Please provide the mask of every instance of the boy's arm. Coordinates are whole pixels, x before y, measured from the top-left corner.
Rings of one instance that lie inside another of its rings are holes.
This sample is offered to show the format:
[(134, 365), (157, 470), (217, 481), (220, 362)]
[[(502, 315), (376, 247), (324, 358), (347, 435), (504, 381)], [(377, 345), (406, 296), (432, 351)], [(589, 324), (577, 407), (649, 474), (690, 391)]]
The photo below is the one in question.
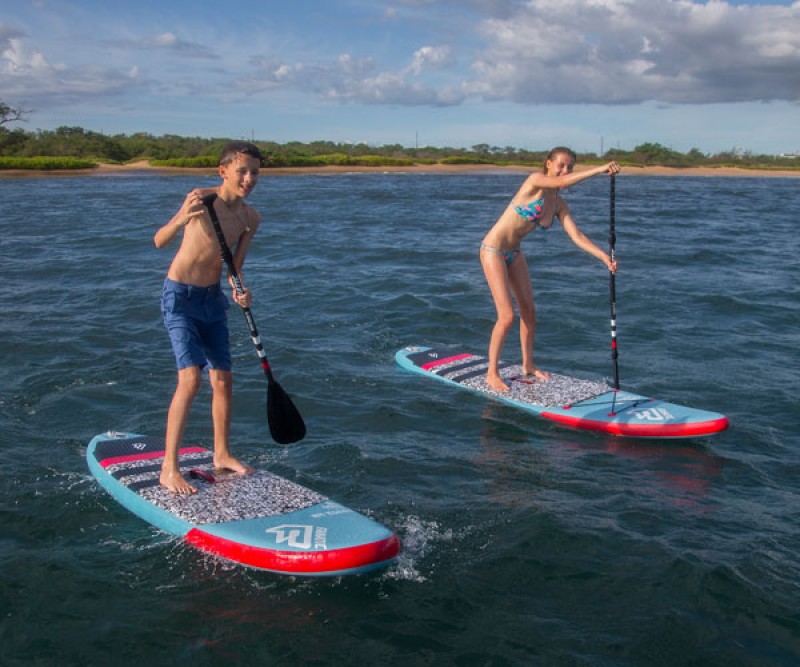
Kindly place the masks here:
[(233, 254), (233, 262), (240, 279), (244, 282), (241, 275), (248, 250), (253, 237), (257, 231), (261, 221), (260, 216), (256, 210), (249, 207), (248, 212), (248, 228), (240, 237), (236, 244)]
[(202, 201), (203, 194), (208, 194), (209, 188), (192, 190), (186, 197), (181, 207), (170, 220), (170, 221), (159, 229), (154, 236), (154, 243), (157, 248), (163, 248), (170, 244), (182, 229), (191, 222), (204, 214), (205, 210)]

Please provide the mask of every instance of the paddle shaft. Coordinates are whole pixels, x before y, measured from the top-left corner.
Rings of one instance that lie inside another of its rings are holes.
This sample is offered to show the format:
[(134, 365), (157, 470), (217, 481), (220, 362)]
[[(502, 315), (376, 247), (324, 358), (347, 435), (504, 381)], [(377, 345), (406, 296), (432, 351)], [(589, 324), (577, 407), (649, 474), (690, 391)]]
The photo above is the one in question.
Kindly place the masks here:
[[(211, 195), (203, 200), (209, 212), (220, 247), (222, 258), (228, 268), (235, 291), (240, 296), (244, 294), (244, 288), (235, 265), (231, 251), (226, 241), (213, 205), (217, 195)], [(263, 369), (270, 383), (275, 381), (252, 314), (249, 307), (241, 306), (253, 342), (260, 360)]]
[[(618, 364), (618, 351), (616, 326), (617, 322), (616, 309), (615, 271), (610, 271), (609, 276), (610, 298), (611, 353), (613, 369), (613, 387), (618, 390), (620, 388)], [(612, 262), (616, 261), (615, 248), (616, 241), (615, 224), (615, 196), (616, 192), (615, 183), (615, 175), (610, 175), (610, 204), (609, 227), (609, 255)]]
[[(289, 444), (303, 439), (306, 434), (306, 427), (302, 417), (289, 396), (273, 376), (272, 372), (250, 309), (242, 306), (244, 316), (263, 369), (268, 381), (267, 388), (267, 416), (270, 432), (274, 440), (280, 444)], [(208, 210), (219, 244), (223, 261), (228, 267), (235, 291), (240, 296), (244, 294), (244, 289), (237, 271), (231, 251), (226, 241), (213, 205), (217, 195), (211, 195), (202, 200)]]

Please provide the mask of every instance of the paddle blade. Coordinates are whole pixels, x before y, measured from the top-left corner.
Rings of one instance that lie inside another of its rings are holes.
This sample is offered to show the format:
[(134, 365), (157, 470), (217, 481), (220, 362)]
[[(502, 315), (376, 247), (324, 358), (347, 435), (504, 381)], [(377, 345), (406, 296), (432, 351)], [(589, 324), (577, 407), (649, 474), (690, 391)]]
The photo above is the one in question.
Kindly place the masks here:
[(301, 416), (289, 396), (276, 380), (270, 379), (267, 390), (267, 415), (270, 432), (273, 439), (279, 444), (290, 444), (302, 440), (306, 434), (306, 426)]

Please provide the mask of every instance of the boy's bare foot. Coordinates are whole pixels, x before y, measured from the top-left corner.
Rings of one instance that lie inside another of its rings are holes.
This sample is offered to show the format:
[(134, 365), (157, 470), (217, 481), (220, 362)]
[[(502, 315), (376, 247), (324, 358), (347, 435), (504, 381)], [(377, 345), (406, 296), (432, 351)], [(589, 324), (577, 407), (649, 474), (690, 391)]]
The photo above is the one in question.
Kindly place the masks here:
[(215, 453), (214, 460), (215, 469), (235, 472), (244, 475), (250, 474), (254, 472), (254, 468), (242, 463), (230, 455), (216, 455)]
[(487, 375), (486, 381), (490, 388), (498, 392), (505, 392), (509, 391), (509, 387), (502, 380), (499, 375)]
[(543, 371), (534, 366), (532, 369), (527, 368), (523, 368), (523, 376), (532, 376), (536, 378), (544, 381), (549, 380), (551, 376), (549, 372)]
[(172, 492), (183, 495), (190, 495), (197, 492), (196, 488), (186, 481), (179, 471), (166, 471), (162, 470), (160, 477), (160, 483), (163, 487)]

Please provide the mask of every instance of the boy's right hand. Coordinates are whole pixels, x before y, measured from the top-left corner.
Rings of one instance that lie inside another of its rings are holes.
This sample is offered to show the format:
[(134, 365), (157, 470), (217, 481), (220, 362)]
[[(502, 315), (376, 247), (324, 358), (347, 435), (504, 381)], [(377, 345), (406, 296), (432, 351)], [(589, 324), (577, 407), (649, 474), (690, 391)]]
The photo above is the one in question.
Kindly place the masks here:
[(202, 199), (202, 192), (196, 188), (187, 195), (181, 209), (181, 217), (180, 222), (181, 226), (185, 226), (195, 219), (203, 216), (206, 212)]

